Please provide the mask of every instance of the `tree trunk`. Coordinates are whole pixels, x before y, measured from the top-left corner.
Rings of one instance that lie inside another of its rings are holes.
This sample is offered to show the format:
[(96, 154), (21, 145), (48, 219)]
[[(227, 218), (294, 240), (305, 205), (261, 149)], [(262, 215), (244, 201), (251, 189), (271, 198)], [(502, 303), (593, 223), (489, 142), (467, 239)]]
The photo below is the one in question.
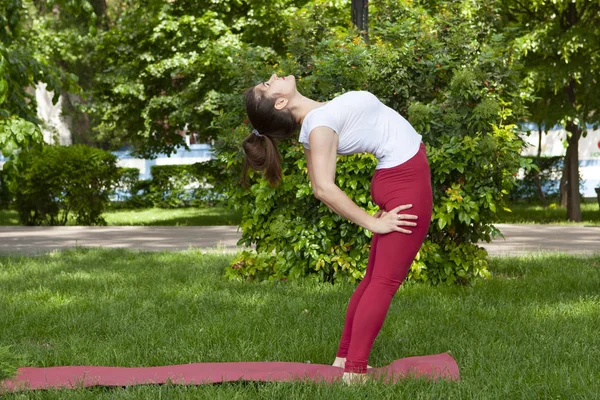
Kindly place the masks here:
[[(580, 203), (581, 201), (579, 189), (579, 168), (578, 145), (583, 129), (572, 121), (567, 121), (565, 129), (572, 134), (568, 139), (567, 156), (564, 164), (568, 166), (566, 179), (567, 181), (567, 219), (572, 221), (581, 222), (581, 210)], [(576, 83), (575, 79), (571, 78), (568, 84), (565, 88), (565, 94), (574, 110), (577, 110), (576, 93)]]
[(98, 18), (98, 26), (102, 27), (104, 30), (108, 30), (109, 26), (106, 16), (107, 12), (107, 7), (106, 0), (91, 0), (91, 4), (94, 10), (94, 11)]
[[(548, 207), (548, 204), (541, 186), (540, 175), (540, 171), (535, 171), (534, 178), (537, 190), (538, 196), (541, 201), (544, 208)], [(539, 169), (541, 155), (542, 137), (542, 131), (541, 124), (539, 124), (538, 127), (539, 138), (538, 139), (538, 149), (537, 153), (536, 164)]]
[(560, 199), (560, 206), (567, 208), (567, 202), (568, 179), (569, 169), (569, 155), (568, 151), (564, 158), (562, 175), (560, 181), (559, 193)]
[(567, 187), (567, 219), (571, 221), (581, 222), (581, 209), (580, 205), (581, 199), (579, 189), (579, 169), (578, 146), (580, 138), (583, 130), (577, 125), (570, 121), (566, 124), (566, 130), (571, 133), (571, 137), (568, 139), (567, 156), (566, 164), (568, 164)]

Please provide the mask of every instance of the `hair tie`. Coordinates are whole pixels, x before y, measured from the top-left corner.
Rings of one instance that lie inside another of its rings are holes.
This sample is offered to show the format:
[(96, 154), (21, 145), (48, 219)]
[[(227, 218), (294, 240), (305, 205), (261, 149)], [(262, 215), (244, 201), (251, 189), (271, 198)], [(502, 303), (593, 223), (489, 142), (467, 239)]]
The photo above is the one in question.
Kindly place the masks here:
[(252, 133), (257, 136), (260, 137), (264, 136), (262, 135), (257, 131), (259, 130), (253, 129)]

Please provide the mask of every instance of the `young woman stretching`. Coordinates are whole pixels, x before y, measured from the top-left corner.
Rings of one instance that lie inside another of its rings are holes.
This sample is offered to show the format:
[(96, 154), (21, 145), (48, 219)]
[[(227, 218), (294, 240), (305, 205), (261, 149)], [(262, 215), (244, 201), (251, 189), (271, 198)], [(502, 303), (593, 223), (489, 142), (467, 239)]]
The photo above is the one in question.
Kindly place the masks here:
[[(301, 125), (299, 140), (304, 146), (309, 175), (314, 195), (336, 213), (374, 233), (365, 276), (350, 299), (343, 331), (336, 358), (332, 365), (344, 368), (344, 381), (349, 382), (361, 381), (367, 371), (367, 362), (373, 344), (382, 326), (393, 296), (404, 279), (428, 231), (432, 210), (432, 197), (429, 166), (421, 137), (403, 117), (382, 103), (371, 93), (363, 91), (345, 93), (326, 103), (318, 102), (305, 97), (297, 91), (294, 76), (280, 77), (274, 74), (270, 79), (251, 88), (246, 95), (246, 110), (254, 130), (243, 142), (246, 159), (244, 167), (244, 180), (248, 167), (262, 172), (273, 185), (281, 181), (280, 156), (274, 141), (290, 138), (295, 134), (297, 126)], [(337, 154), (365, 153), (375, 154), (378, 162), (371, 184), (371, 195), (381, 211), (372, 216), (358, 206), (335, 184)], [(411, 215), (398, 213), (410, 208)]]

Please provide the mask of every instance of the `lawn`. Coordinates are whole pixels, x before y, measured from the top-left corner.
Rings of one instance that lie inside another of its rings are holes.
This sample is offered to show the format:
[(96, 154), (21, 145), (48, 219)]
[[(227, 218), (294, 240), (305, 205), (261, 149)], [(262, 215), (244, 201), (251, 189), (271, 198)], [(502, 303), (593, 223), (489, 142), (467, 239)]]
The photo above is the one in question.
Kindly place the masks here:
[[(552, 204), (545, 208), (539, 204), (517, 203), (513, 203), (508, 206), (511, 212), (500, 211), (499, 216), (499, 222), (504, 223), (524, 223), (555, 224), (575, 224), (566, 220), (566, 208)], [(600, 211), (598, 203), (596, 199), (587, 198), (581, 205), (582, 222), (576, 224), (580, 225), (600, 225)]]
[[(0, 257), (0, 337), (4, 346), (11, 346), (11, 354), (22, 357), (21, 366), (87, 365), (148, 366), (202, 362), (263, 361), (290, 361), (329, 364), (333, 361), (343, 322), (345, 308), (354, 286), (349, 284), (316, 284), (308, 280), (260, 283), (227, 281), (221, 277), (232, 256), (197, 251), (142, 253), (123, 250), (82, 249), (33, 257)], [(290, 383), (231, 383), (207, 386), (150, 385), (125, 388), (94, 388), (71, 391), (41, 391), (4, 396), (8, 399), (146, 399), (150, 398), (259, 399), (352, 399), (356, 398), (457, 399), (535, 399), (542, 398), (589, 399), (600, 398), (600, 295), (600, 257), (590, 258), (546, 255), (492, 260), (490, 279), (469, 287), (434, 287), (405, 283), (396, 295), (369, 362), (380, 367), (402, 357), (451, 351), (461, 369), (461, 383), (409, 380), (392, 386), (373, 382), (364, 386)]]
[[(137, 226), (141, 225), (152, 226), (203, 226), (226, 225), (238, 225), (241, 218), (240, 214), (236, 212), (222, 207), (196, 208), (165, 209), (155, 208), (127, 210), (114, 210), (106, 211), (103, 215), (109, 226), (117, 226), (132, 225)], [(13, 210), (0, 210), (0, 226), (15, 225), (19, 225), (17, 212)]]

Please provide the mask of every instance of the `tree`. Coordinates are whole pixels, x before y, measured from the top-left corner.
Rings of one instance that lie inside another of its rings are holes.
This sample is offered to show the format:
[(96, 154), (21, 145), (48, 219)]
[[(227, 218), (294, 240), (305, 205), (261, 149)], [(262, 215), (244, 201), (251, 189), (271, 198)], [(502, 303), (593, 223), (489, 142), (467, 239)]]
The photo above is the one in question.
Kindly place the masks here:
[(110, 28), (112, 22), (117, 19), (127, 5), (128, 0), (118, 0), (110, 2), (110, 10), (105, 0), (34, 0), (35, 9), (33, 13), (38, 29), (38, 35), (40, 44), (39, 51), (44, 54), (50, 62), (76, 78), (78, 83), (77, 87), (62, 87), (58, 94), (62, 97), (62, 114), (68, 118), (73, 144), (85, 144), (103, 148), (109, 147), (94, 137), (92, 130), (94, 123), (90, 115), (81, 111), (82, 106), (90, 99), (87, 93), (92, 85), (96, 69), (91, 63), (90, 56), (103, 32)]
[(506, 31), (511, 37), (513, 45), (521, 55), (528, 74), (526, 80), (535, 94), (543, 103), (543, 107), (534, 107), (532, 120), (541, 121), (544, 126), (551, 127), (557, 124), (563, 125), (568, 133), (566, 153), (562, 180), (565, 184), (566, 191), (567, 219), (574, 221), (581, 221), (579, 182), (579, 169), (578, 144), (581, 137), (586, 135), (588, 124), (597, 125), (600, 121), (600, 98), (597, 87), (600, 80), (600, 0), (532, 0), (528, 1), (512, 0), (502, 0), (503, 18)]
[(10, 158), (3, 168), (9, 171), (17, 166), (13, 163), (19, 151), (30, 146), (42, 143), (43, 137), (39, 128), (40, 121), (37, 117), (35, 97), (28, 90), (38, 82), (45, 82), (51, 90), (58, 90), (62, 87), (75, 84), (73, 79), (59, 68), (51, 64), (43, 53), (38, 50), (43, 46), (31, 7), (19, 0), (0, 0), (0, 148), (4, 156)]
[(298, 6), (304, 4), (307, 0), (235, 0), (228, 1), (184, 0), (173, 2), (147, 0), (139, 2), (128, 2), (114, 21), (109, 18), (113, 13), (109, 5), (107, 12), (109, 28), (98, 35), (93, 48), (85, 57), (80, 57), (79, 62), (93, 72), (91, 80), (85, 82), (86, 100), (78, 107), (89, 116), (96, 142), (111, 148), (132, 144), (140, 155), (151, 157), (160, 152), (171, 153), (177, 145), (184, 144), (183, 135), (192, 133), (207, 141), (214, 133), (207, 129), (221, 109), (214, 100), (217, 93), (226, 92), (235, 84), (236, 70), (242, 62), (241, 58), (248, 48), (260, 58), (272, 57), (284, 48), (285, 33), (288, 23)]
[[(230, 205), (242, 211), (242, 243), (255, 246), (255, 251), (242, 252), (227, 270), (227, 277), (252, 279), (276, 279), (308, 276), (321, 281), (357, 281), (363, 276), (369, 249), (370, 233), (333, 213), (312, 194), (301, 146), (291, 140), (280, 144), (284, 177), (281, 187), (274, 189), (258, 174), (253, 174), (249, 191), (238, 185), (243, 156), (239, 143), (251, 131), (244, 121), (243, 101), (239, 92), (273, 72), (296, 75), (300, 93), (323, 102), (349, 90), (369, 90), (389, 106), (408, 117), (427, 145), (434, 189), (434, 212), (428, 236), (409, 272), (409, 279), (437, 284), (463, 282), (487, 276), (487, 252), (476, 244), (480, 241), (489, 241), (498, 231), (492, 226), (521, 164), (522, 142), (516, 133), (515, 124), (523, 113), (518, 63), (498, 30), (498, 14), (492, 1), (474, 2), (467, 0), (417, 2), (390, 0), (370, 4), (370, 42), (365, 44), (357, 30), (350, 28), (347, 4), (332, 8), (328, 1), (315, 0), (296, 13), (286, 40), (286, 56), (278, 56), (270, 65), (248, 58), (241, 64), (235, 90), (217, 99), (224, 109), (214, 123), (220, 133), (215, 144), (215, 153), (222, 166), (220, 174)], [(338, 159), (336, 182), (359, 206), (371, 212), (377, 211), (369, 193), (370, 182), (376, 162), (370, 155), (352, 155)]]
[[(37, 105), (33, 88), (40, 82), (46, 83), (47, 89), (54, 92), (53, 102), (58, 101), (59, 94), (64, 90), (76, 93), (78, 89), (76, 82), (77, 77), (63, 70), (54, 60), (52, 54), (55, 49), (63, 47), (64, 43), (56, 43), (44, 23), (39, 17), (38, 2), (24, 2), (20, 0), (0, 0), (0, 149), (4, 157), (8, 157), (8, 161), (3, 165), (2, 176), (2, 186), (6, 185), (4, 193), (11, 193), (5, 201), (10, 201), (10, 197), (19, 191), (18, 177), (22, 175), (24, 164), (23, 160), (26, 153), (41, 148), (43, 144), (43, 136), (40, 129), (41, 122), (37, 116)], [(72, 8), (76, 7), (75, 1), (65, 0)]]

